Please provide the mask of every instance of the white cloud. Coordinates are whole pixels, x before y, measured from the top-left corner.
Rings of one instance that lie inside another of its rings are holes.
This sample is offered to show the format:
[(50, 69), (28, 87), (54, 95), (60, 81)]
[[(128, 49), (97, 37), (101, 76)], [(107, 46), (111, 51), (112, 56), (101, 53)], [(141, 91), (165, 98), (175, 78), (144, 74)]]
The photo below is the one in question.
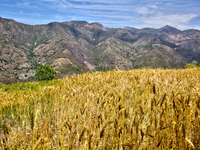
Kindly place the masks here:
[(142, 17), (140, 21), (144, 22), (142, 26), (158, 28), (162, 27), (166, 25), (169, 25), (177, 28), (182, 29), (188, 28), (188, 22), (194, 18), (198, 16), (195, 14), (164, 14), (158, 13), (160, 14), (156, 14), (149, 17)]
[[(18, 12), (4, 11), (8, 14), (17, 14), (27, 16), (38, 17), (42, 17), (42, 15), (38, 13), (25, 13), (25, 12), (21, 10)], [(19, 19), (19, 18), (18, 17), (18, 19)]]
[(137, 7), (133, 10), (139, 14), (143, 15), (147, 15), (155, 13), (158, 9), (158, 6), (155, 4), (147, 4), (141, 7)]
[(17, 3), (18, 6), (29, 6), (30, 2), (25, 2), (23, 3)]
[[(200, 30), (200, 26), (196, 26), (192, 27), (193, 30), (194, 29)], [(191, 26), (190, 28), (186, 28), (188, 29), (191, 29)]]
[[(122, 5), (126, 4), (130, 4), (130, 2), (134, 2), (134, 0), (128, 0), (124, 1), (120, 0), (94, 0), (96, 1), (88, 0), (72, 0), (69, 2), (78, 2), (87, 3), (85, 2), (95, 4), (96, 3), (111, 4), (124, 4)], [(40, 1), (53, 2), (57, 3), (60, 2), (68, 2), (65, 0), (42, 0)]]
[(154, 11), (150, 11), (149, 8), (145, 7), (139, 7), (141, 8), (136, 8), (135, 10), (137, 13), (145, 15), (146, 14), (152, 14), (153, 12)]
[[(38, 24), (46, 24), (52, 22), (53, 22), (53, 20), (49, 20), (41, 19), (43, 20), (39, 19), (35, 19), (31, 18), (30, 19), (24, 18), (13, 18), (14, 20), (20, 22), (24, 22), (22, 23), (26, 22), (27, 25), (27, 23), (30, 24), (34, 25)], [(33, 23), (34, 21), (34, 24)]]
[(172, 3), (164, 3), (167, 5), (172, 5)]
[[(65, 0), (40, 0), (42, 1), (49, 2), (51, 3), (46, 5), (50, 5), (46, 7), (50, 7), (61, 12), (70, 12), (70, 9), (74, 11), (72, 12), (76, 12), (78, 10), (76, 9), (84, 10), (106, 11), (116, 11), (120, 12), (125, 11), (131, 11), (131, 7), (128, 0), (128, 2), (124, 2), (117, 0), (118, 1), (112, 0), (109, 1), (105, 0), (99, 0), (95, 1), (87, 0), (71, 0), (70, 2)], [(73, 3), (75, 2), (83, 2), (81, 3)], [(85, 4), (85, 2), (90, 2), (87, 4)], [(53, 6), (52, 4), (53, 2)]]
[(22, 3), (17, 3), (16, 7), (17, 6), (21, 8), (37, 8), (37, 6), (35, 5), (31, 5), (30, 2), (26, 2)]
[(64, 19), (65, 18), (61, 15), (53, 15), (54, 18), (60, 20)]
[[(25, 0), (15, 1), (15, 3), (8, 3), (7, 0), (1, 0), (7, 3), (0, 3), (0, 7), (7, 7), (9, 12), (7, 13), (6, 10), (0, 10), (1, 14), (12, 14), (18, 15), (18, 18), (22, 17), (40, 19), (42, 24), (43, 20), (60, 21), (83, 20), (90, 22), (92, 21), (101, 23), (106, 26), (113, 27), (121, 27), (130, 26), (142, 28), (143, 27), (148, 27), (159, 28), (164, 26), (168, 24), (169, 25), (180, 29), (193, 28), (199, 29), (197, 22), (199, 18), (197, 16), (199, 13), (198, 8), (199, 4), (198, 0), (188, 1), (190, 0), (185, 1), (177, 0), (178, 1), (170, 0), (143, 0), (141, 1), (135, 0), (74, 0)], [(23, 22), (31, 22), (26, 20)], [(197, 27), (194, 27), (196, 23)]]
[(149, 5), (147, 6), (154, 9), (156, 9), (158, 8), (157, 5), (153, 4), (151, 4)]
[(37, 13), (33, 13), (35, 14), (28, 14), (33, 16), (36, 17), (41, 17), (41, 15)]

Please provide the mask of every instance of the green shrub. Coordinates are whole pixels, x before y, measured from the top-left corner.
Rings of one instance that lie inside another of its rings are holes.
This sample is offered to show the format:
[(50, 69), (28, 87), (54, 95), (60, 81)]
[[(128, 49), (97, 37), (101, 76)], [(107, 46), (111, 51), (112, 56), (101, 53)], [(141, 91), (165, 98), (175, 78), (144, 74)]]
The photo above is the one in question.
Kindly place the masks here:
[(188, 68), (194, 68), (198, 67), (197, 63), (198, 62), (194, 61), (193, 62), (186, 65), (185, 64), (185, 69)]
[(41, 66), (37, 68), (35, 78), (40, 81), (45, 80), (51, 80), (56, 78), (55, 74), (56, 76), (56, 72), (52, 67), (45, 65), (39, 65)]

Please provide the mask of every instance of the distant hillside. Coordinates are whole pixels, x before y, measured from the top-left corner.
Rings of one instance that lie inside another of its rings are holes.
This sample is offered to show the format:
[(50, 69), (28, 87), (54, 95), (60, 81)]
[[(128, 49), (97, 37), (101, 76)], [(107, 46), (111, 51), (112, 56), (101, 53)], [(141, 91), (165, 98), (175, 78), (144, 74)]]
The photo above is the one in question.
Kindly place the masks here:
[(166, 68), (183, 68), (183, 66), (193, 60), (200, 61), (199, 56), (200, 52), (199, 50), (200, 46), (198, 41), (200, 36), (200, 31), (196, 30), (191, 30), (181, 31), (170, 26), (166, 26), (160, 29), (155, 29), (149, 28), (139, 29), (127, 27), (123, 29), (119, 28), (108, 28), (98, 23), (88, 23), (85, 21), (75, 21), (59, 23), (57, 22), (50, 23), (46, 25), (28, 25), (19, 23), (13, 20), (0, 18), (0, 82), (7, 81), (13, 81), (18, 78), (23, 79), (31, 79), (36, 68), (41, 64), (46, 64), (52, 66), (58, 73), (58, 77), (91, 71), (110, 70), (115, 68), (122, 69), (129, 69), (146, 67), (155, 68), (159, 67)]
[(185, 57), (191, 60), (195, 60), (199, 62), (200, 64), (200, 42), (199, 44), (200, 36), (200, 31), (198, 30), (191, 29), (182, 31), (175, 28), (167, 25), (167, 26), (164, 27), (160, 29), (146, 28), (140, 30), (138, 29), (128, 27), (124, 28), (133, 35), (138, 35), (141, 33), (147, 33), (152, 35), (153, 36), (163, 40), (174, 44), (178, 46), (179, 46), (179, 48), (175, 50), (179, 52)]

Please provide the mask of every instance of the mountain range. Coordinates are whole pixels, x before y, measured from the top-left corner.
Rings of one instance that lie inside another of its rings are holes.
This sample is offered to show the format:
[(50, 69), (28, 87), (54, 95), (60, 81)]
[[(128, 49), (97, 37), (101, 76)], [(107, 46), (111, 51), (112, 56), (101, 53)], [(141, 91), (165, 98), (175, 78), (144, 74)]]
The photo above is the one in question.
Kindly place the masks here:
[(14, 81), (19, 78), (22, 79), (30, 79), (34, 74), (37, 67), (41, 64), (46, 64), (52, 66), (57, 72), (59, 77), (91, 71), (103, 71), (115, 69), (120, 69), (127, 70), (145, 67), (146, 68), (182, 68), (188, 63), (195, 61), (200, 62), (200, 30), (191, 29), (182, 31), (168, 25), (159, 29), (147, 28), (139, 29), (130, 27), (120, 28), (109, 28), (105, 27), (99, 23), (89, 23), (85, 21), (55, 22), (43, 25), (30, 25), (19, 23), (10, 19), (5, 19), (0, 17), (0, 82), (9, 82)]

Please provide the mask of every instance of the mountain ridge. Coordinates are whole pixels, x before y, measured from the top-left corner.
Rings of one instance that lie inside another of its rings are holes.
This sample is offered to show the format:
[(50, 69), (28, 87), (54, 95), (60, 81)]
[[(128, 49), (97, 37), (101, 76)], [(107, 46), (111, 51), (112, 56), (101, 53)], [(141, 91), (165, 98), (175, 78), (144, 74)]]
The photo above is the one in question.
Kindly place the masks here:
[[(189, 30), (181, 31), (175, 28), (168, 26), (158, 29), (149, 28), (139, 29), (129, 27), (121, 28), (108, 28), (99, 23), (89, 23), (85, 21), (58, 22), (54, 22), (44, 25), (28, 25), (17, 22), (13, 20), (0, 18), (0, 73), (1, 71), (0, 82), (7, 80), (13, 80), (17, 78), (27, 79), (27, 74), (34, 71), (41, 64), (46, 64), (51, 66), (58, 72), (58, 76), (61, 77), (89, 71), (104, 71), (116, 68), (121, 69), (131, 69), (145, 67), (155, 68), (159, 67), (166, 68), (183, 68), (185, 64), (186, 64), (193, 60), (200, 61), (199, 57), (200, 51), (199, 53), (200, 46), (198, 41), (200, 36), (200, 31), (191, 29)], [(27, 63), (31, 64), (29, 66), (23, 65)]]

